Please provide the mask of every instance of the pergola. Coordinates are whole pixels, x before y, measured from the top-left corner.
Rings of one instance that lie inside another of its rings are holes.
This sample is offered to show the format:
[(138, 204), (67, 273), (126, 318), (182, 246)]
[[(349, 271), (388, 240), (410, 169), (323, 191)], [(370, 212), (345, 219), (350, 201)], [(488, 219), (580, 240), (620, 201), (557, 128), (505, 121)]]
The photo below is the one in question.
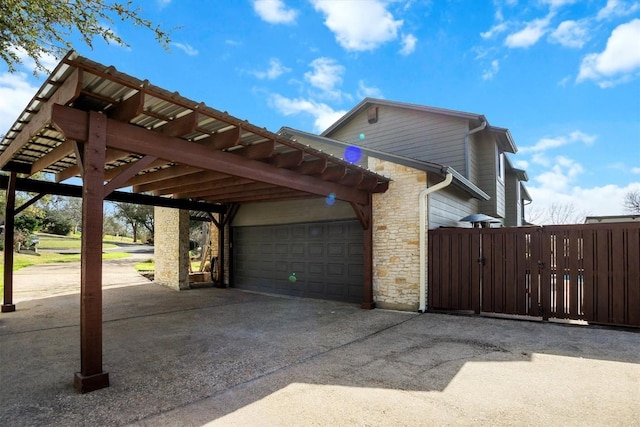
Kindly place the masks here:
[[(15, 208), (15, 190), (38, 193), (27, 205), (46, 194), (59, 194), (82, 197), (82, 226), (80, 306), (81, 340), (81, 370), (74, 375), (74, 386), (82, 393), (109, 386), (109, 377), (102, 367), (102, 250), (103, 200), (112, 200), (177, 208), (218, 214), (217, 225), (222, 228), (237, 205), (242, 203), (330, 196), (350, 203), (364, 230), (364, 308), (373, 308), (372, 279), (372, 194), (387, 191), (389, 179), (353, 164), (296, 142), (212, 108), (117, 71), (114, 67), (101, 65), (70, 51), (48, 78), (4, 137), (0, 145), (0, 168), (10, 173), (4, 183), (7, 189), (5, 229), (5, 282), (2, 312), (14, 312), (12, 275), (14, 214), (26, 206)], [(55, 182), (46, 182), (25, 178), (39, 172), (54, 173)], [(83, 186), (60, 184), (71, 177), (81, 177)], [(131, 192), (117, 190), (131, 187)]]

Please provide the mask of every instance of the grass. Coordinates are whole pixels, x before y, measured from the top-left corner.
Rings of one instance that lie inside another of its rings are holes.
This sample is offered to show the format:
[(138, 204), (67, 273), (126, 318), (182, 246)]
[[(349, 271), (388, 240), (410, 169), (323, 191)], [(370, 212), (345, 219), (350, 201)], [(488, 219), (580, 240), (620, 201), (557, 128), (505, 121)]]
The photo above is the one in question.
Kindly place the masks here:
[[(57, 249), (81, 249), (81, 240), (80, 238), (64, 236), (44, 235), (39, 235), (39, 244), (36, 246), (40, 249), (54, 250)], [(103, 242), (103, 249), (108, 249), (117, 248), (117, 244)]]

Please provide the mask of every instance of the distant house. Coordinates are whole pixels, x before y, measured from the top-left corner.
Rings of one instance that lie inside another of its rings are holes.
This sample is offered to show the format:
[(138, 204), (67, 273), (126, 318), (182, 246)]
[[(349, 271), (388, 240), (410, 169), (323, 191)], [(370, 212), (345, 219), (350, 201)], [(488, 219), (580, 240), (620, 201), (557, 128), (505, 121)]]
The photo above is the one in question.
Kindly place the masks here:
[[(524, 185), (527, 180), (526, 171), (514, 167), (505, 155), (516, 153), (516, 147), (508, 129), (492, 126), (483, 115), (383, 100), (366, 98), (319, 136), (284, 126), (280, 131), (280, 135), (362, 166), (392, 179), (387, 192), (373, 195), (373, 292), (376, 305), (380, 307), (411, 310), (424, 309), (426, 248), (424, 243), (428, 229), (443, 227), (471, 227), (469, 223), (458, 221), (467, 215), (479, 213), (494, 217), (505, 226), (523, 225), (524, 205), (531, 199)], [(289, 246), (282, 245), (282, 251), (297, 251), (302, 254), (317, 250), (316, 269), (323, 272), (330, 282), (333, 268), (350, 276), (348, 269), (353, 268), (354, 278), (358, 275), (356, 242), (361, 238), (348, 231), (359, 232), (358, 226), (347, 226), (356, 221), (356, 215), (348, 204), (340, 202), (327, 204), (317, 200), (308, 200), (246, 204), (241, 207), (232, 224), (241, 241), (234, 241), (234, 251), (239, 251), (246, 262), (254, 252), (257, 258), (246, 264), (260, 269), (260, 242), (276, 236), (288, 236)], [(236, 276), (234, 286), (279, 293), (269, 281), (258, 281), (253, 279), (271, 274), (272, 264), (263, 262), (263, 268), (245, 277)], [(323, 250), (320, 245), (312, 247), (313, 240), (301, 237), (325, 223), (329, 224), (344, 223), (344, 234), (329, 236)], [(354, 261), (345, 268), (334, 265), (331, 260), (332, 239), (354, 241), (353, 252), (342, 254), (343, 258), (353, 257)], [(293, 236), (297, 233), (301, 236), (297, 247)], [(336, 288), (340, 279), (336, 273)], [(281, 291), (287, 293), (284, 285)]]
[(587, 216), (585, 219), (585, 224), (610, 223), (633, 222), (640, 222), (640, 215), (636, 214), (635, 215), (631, 214), (632, 215), (625, 215), (603, 216)]

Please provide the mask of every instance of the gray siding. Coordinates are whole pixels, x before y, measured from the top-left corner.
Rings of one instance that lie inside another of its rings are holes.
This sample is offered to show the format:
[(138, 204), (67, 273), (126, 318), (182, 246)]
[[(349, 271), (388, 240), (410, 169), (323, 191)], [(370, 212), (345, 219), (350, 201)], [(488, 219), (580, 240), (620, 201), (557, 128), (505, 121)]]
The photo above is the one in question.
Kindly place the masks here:
[(478, 186), (490, 196), (490, 200), (486, 201), (479, 202), (479, 213), (483, 213), (494, 217), (498, 216), (496, 203), (497, 195), (497, 175), (496, 158), (497, 144), (489, 137), (481, 133), (474, 135), (470, 145), (472, 150), (476, 151), (477, 157)]
[(515, 174), (507, 172), (505, 183), (505, 218), (504, 222), (505, 226), (518, 226), (522, 225), (521, 220), (521, 202), (519, 192), (520, 182)]
[(459, 219), (471, 214), (477, 213), (478, 205), (478, 200), (474, 199), (470, 199), (467, 195), (451, 187), (448, 187), (429, 195), (428, 206), (428, 229), (435, 229), (441, 227), (470, 227), (470, 223), (464, 223), (458, 222)]
[(348, 203), (337, 201), (331, 206), (327, 205), (324, 198), (315, 199), (272, 202), (242, 204), (238, 212), (233, 221), (232, 226), (244, 226), (285, 224), (356, 218), (355, 214), (352, 208)]
[[(467, 120), (449, 117), (387, 106), (378, 106), (378, 123), (368, 124), (366, 111), (355, 116), (350, 122), (340, 129), (327, 136), (347, 143), (357, 144), (382, 151), (416, 159), (450, 166), (464, 174), (465, 169), (464, 146), (464, 139), (468, 126)], [(364, 139), (360, 139), (360, 134), (364, 134)]]

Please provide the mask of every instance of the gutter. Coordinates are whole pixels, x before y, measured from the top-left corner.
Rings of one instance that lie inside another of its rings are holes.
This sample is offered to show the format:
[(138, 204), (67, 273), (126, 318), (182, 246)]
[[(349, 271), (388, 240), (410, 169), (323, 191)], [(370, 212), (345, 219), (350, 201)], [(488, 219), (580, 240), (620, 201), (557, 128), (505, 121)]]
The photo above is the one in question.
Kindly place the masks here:
[(483, 116), (482, 122), (479, 126), (466, 132), (464, 137), (465, 173), (465, 177), (470, 180), (470, 147), (469, 136), (485, 129), (487, 125), (487, 121)]
[(425, 188), (420, 192), (419, 197), (420, 227), (419, 245), (420, 267), (420, 291), (419, 312), (424, 313), (426, 309), (426, 291), (427, 287), (426, 280), (426, 234), (427, 230), (426, 225), (426, 217), (427, 199), (428, 195), (449, 186), (453, 180), (453, 175), (449, 170), (449, 168), (443, 168), (442, 172), (446, 173), (445, 180), (430, 187)]

